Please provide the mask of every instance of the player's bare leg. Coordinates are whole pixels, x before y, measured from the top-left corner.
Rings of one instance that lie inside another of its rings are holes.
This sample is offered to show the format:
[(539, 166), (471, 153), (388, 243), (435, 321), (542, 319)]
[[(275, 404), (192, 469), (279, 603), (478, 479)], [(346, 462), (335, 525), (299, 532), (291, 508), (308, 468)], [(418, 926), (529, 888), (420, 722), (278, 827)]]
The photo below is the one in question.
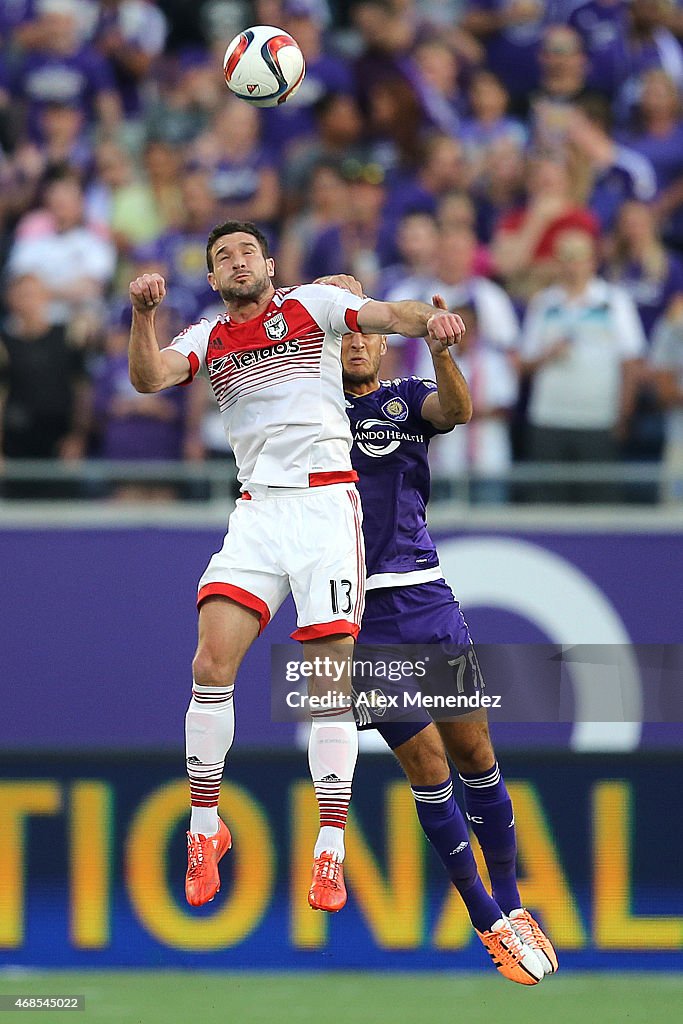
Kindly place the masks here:
[(320, 829), (314, 850), (313, 876), (308, 896), (309, 905), (314, 909), (335, 912), (343, 908), (347, 898), (343, 875), (344, 835), (358, 750), (357, 730), (351, 706), (351, 662), (354, 640), (349, 636), (338, 636), (319, 641), (309, 641), (304, 644), (306, 660), (329, 658), (337, 668), (331, 672), (323, 672), (310, 679), (309, 697), (331, 697), (331, 706), (312, 711), (312, 722), (308, 748), (309, 764), (320, 812)]
[(482, 709), (455, 720), (437, 722), (438, 729), (449, 756), (458, 769), (463, 786), (467, 816), (484, 854), (492, 885), (493, 895), (521, 939), (535, 951), (547, 975), (558, 970), (558, 958), (551, 942), (531, 915), (522, 905), (516, 878), (516, 839), (513, 807), (498, 765), (489, 734), (486, 712)]
[(188, 834), (188, 866), (186, 878), (186, 899), (193, 906), (203, 905), (213, 899), (221, 886), (217, 863), (232, 845), (231, 833), (218, 815), (219, 795), (225, 760), (234, 738), (234, 684), (239, 665), (260, 630), (258, 614), (222, 596), (210, 596), (202, 602), (199, 613), (199, 641), (193, 664), (193, 693), (186, 716), (186, 762), (190, 785), (192, 811)]
[(473, 925), (499, 972), (508, 979), (524, 985), (534, 985), (543, 979), (544, 968), (533, 949), (521, 940), (498, 904), (486, 891), (478, 872), (470, 844), (466, 822), (453, 796), (453, 779), (438, 730), (432, 723), (394, 750), (410, 782), (420, 823), (443, 863), (452, 882), (462, 897)]

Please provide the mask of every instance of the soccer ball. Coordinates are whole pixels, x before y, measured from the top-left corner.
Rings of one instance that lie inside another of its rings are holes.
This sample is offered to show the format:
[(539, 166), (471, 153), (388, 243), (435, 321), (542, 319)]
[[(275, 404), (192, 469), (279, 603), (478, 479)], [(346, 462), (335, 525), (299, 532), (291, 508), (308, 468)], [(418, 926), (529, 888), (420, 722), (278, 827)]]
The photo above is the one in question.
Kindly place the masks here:
[(244, 30), (230, 42), (224, 57), (224, 75), (229, 89), (237, 96), (258, 107), (272, 107), (282, 104), (295, 94), (304, 78), (305, 64), (303, 55), (298, 45), (291, 35), (276, 27), (260, 25)]

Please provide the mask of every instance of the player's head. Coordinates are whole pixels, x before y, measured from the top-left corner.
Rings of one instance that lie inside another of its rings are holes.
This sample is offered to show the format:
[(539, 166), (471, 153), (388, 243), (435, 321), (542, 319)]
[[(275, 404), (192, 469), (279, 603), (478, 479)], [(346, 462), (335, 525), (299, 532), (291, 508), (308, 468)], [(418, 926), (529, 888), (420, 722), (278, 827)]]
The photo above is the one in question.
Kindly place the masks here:
[(380, 334), (373, 334), (365, 335), (358, 333), (348, 333), (342, 336), (342, 356), (343, 378), (345, 386), (361, 386), (371, 384), (378, 380), (378, 375), (381, 359), (387, 350), (387, 341), (385, 336)]
[(272, 287), (272, 279), (275, 271), (274, 262), (269, 255), (267, 238), (252, 222), (228, 221), (213, 228), (208, 237), (206, 252), (209, 285), (218, 292), (226, 303), (243, 300), (256, 301)]

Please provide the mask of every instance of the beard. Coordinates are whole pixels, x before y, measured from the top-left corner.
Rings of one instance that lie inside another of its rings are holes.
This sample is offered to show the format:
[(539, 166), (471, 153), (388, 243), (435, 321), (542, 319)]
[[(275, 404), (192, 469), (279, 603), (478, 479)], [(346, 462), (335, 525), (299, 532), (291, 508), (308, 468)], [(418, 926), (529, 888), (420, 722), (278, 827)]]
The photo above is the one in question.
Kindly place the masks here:
[(377, 378), (379, 366), (373, 369), (363, 370), (343, 370), (343, 385), (362, 386), (373, 383)]
[(271, 286), (271, 279), (265, 271), (260, 277), (253, 277), (249, 280), (240, 283), (236, 282), (229, 285), (219, 286), (218, 290), (221, 297), (226, 304), (259, 301)]

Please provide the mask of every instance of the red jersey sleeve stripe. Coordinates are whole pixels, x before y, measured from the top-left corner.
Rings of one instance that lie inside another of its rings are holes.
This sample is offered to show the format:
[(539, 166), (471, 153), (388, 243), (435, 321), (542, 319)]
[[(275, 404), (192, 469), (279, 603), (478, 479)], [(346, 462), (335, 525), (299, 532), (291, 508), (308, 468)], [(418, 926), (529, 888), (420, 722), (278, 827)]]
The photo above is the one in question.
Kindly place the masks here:
[(180, 383), (179, 386), (186, 386), (191, 383), (199, 370), (200, 365), (198, 357), (193, 351), (186, 355), (190, 365), (190, 375), (188, 379)]
[(345, 313), (345, 320), (350, 332), (359, 333), (358, 316), (358, 311), (353, 309), (347, 309)]

